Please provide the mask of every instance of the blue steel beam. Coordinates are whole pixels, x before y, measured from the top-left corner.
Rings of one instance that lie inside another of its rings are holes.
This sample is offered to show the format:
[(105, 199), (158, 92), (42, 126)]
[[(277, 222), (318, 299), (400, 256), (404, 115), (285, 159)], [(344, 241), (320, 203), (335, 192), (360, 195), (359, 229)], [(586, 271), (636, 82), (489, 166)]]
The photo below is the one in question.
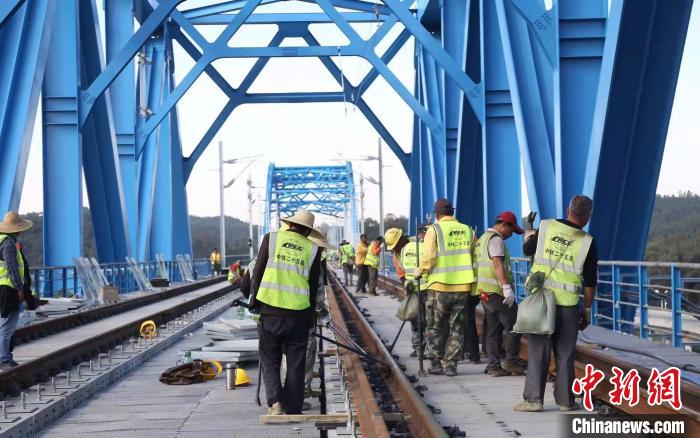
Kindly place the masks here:
[[(480, 230), (485, 230), (484, 215), (483, 165), (481, 141), (481, 129), (480, 124), (464, 95), (462, 93), (460, 105), (460, 121), (458, 134), (457, 167), (455, 205), (457, 218), (464, 223), (470, 224)], [(460, 59), (464, 66), (464, 71), (472, 78), (481, 82), (480, 13), (479, 0), (470, 0), (466, 13), (464, 25), (466, 29), (464, 35), (465, 41), (462, 46), (464, 53), (455, 59)]]
[[(347, 88), (343, 91), (347, 99), (354, 95), (356, 99), (354, 103), (394, 153), (404, 166), (404, 170), (408, 173), (408, 156), (388, 130), (361, 96), (361, 94), (357, 89), (350, 87), (350, 81), (329, 57), (320, 57), (319, 59), (324, 66), (334, 78), (338, 84)], [(315, 46), (319, 44), (315, 37), (310, 33), (308, 33), (304, 36), (304, 40), (311, 46)]]
[[(170, 147), (167, 143), (168, 135), (158, 135), (166, 128), (161, 125), (154, 135), (149, 136), (138, 157), (139, 168), (138, 177), (138, 225), (136, 255), (139, 260), (146, 260), (149, 252), (150, 235), (152, 229), (154, 206), (154, 200), (156, 189), (156, 180), (159, 164), (160, 147)], [(141, 73), (144, 77), (139, 80), (145, 83), (145, 97), (148, 107), (157, 106), (166, 92), (166, 78), (169, 64), (166, 58), (166, 43), (165, 36), (152, 38), (147, 41), (144, 53), (149, 60), (145, 68)], [(138, 122), (137, 132), (141, 130), (147, 121), (146, 116), (140, 116)], [(165, 166), (168, 162), (163, 162), (160, 166)]]
[(423, 47), (417, 47), (421, 76), (421, 94), (424, 99), (424, 104), (435, 120), (441, 121), (439, 128), (431, 128), (429, 133), (425, 137), (425, 142), (422, 146), (431, 170), (431, 183), (435, 199), (447, 197), (447, 185), (448, 181), (446, 170), (446, 134), (444, 129), (443, 96), (438, 77), (438, 69), (434, 61)]
[[(365, 48), (360, 55), (373, 65), (394, 90), (421, 119), (432, 131), (439, 132), (442, 128), (440, 121), (435, 119), (430, 113), (413, 95), (394, 74), (375, 52), (371, 46)], [(361, 49), (364, 45), (364, 41), (335, 8), (331, 4), (330, 0), (316, 0), (319, 5), (335, 22), (339, 28), (351, 42), (351, 46), (356, 46)], [(400, 0), (398, 3), (402, 8)]]
[[(511, 210), (520, 218), (521, 206), (521, 184), (519, 148), (503, 47), (500, 35), (500, 25), (498, 19), (495, 0), (482, 0), (481, 5), (482, 26), (481, 31), (482, 46), (481, 50), (482, 82), (485, 94), (484, 107), (485, 122), (482, 126), (484, 204), (484, 224), (491, 225), (500, 211)], [(512, 239), (507, 242), (511, 254), (522, 254), (522, 248), (519, 241)]]
[(141, 25), (137, 31), (107, 65), (100, 75), (93, 81), (87, 89), (81, 92), (80, 101), (80, 113), (79, 118), (81, 127), (85, 122), (95, 101), (112, 83), (126, 66), (131, 62), (138, 51), (157, 28), (161, 27), (162, 23), (175, 8), (180, 3), (185, 0), (162, 0), (149, 16)]
[(558, 112), (554, 114), (559, 120), (554, 124), (560, 128), (559, 136), (555, 137), (555, 160), (557, 215), (563, 216), (569, 200), (572, 196), (581, 193), (585, 177), (591, 131), (593, 121), (605, 39), (605, 29), (608, 6), (608, 0), (591, 0), (584, 2), (568, 0), (559, 2), (552, 8), (558, 15), (559, 51), (558, 55), (559, 65), (558, 87), (559, 91)]
[[(233, 1), (227, 1), (205, 6), (183, 10), (182, 12), (186, 18), (191, 19), (226, 13), (239, 10), (245, 6), (247, 0), (235, 0)], [(260, 5), (263, 5), (277, 3), (284, 0), (261, 0)]]
[[(189, 179), (194, 166), (201, 155), (236, 107), (241, 103), (238, 98), (231, 97), (220, 113), (190, 155), (183, 160), (183, 169), (185, 181)], [(262, 58), (257, 60), (251, 69), (240, 84), (236, 93), (245, 93), (257, 78), (265, 66), (269, 62), (269, 58)], [(279, 32), (274, 35), (268, 45), (271, 46), (279, 46), (284, 39), (284, 35)], [(189, 52), (191, 56), (196, 57), (196, 49), (187, 45), (184, 41), (182, 46), (195, 51)]]
[(425, 47), (430, 54), (450, 78), (455, 81), (464, 92), (478, 119), (483, 123), (484, 119), (483, 108), (483, 91), (480, 85), (473, 82), (464, 72), (462, 68), (441, 46), (413, 15), (407, 6), (401, 3), (401, 0), (384, 0), (384, 2), (391, 11), (403, 24), (412, 34), (421, 45)]
[[(91, 113), (82, 129), (82, 153), (83, 163), (88, 163), (83, 169), (89, 201), (97, 253), (102, 262), (118, 262), (131, 255), (131, 250), (119, 164), (119, 155), (112, 117), (110, 92), (108, 91), (97, 99)], [(79, 1), (79, 13), (80, 57), (82, 65), (81, 80), (90, 81), (99, 75), (103, 68), (104, 53), (96, 6), (94, 2)]]
[(693, 2), (688, 0), (670, 2), (649, 0), (642, 3), (627, 0), (613, 2), (607, 33), (586, 168), (587, 172), (582, 192), (594, 198), (596, 204), (589, 229), (596, 237), (600, 259), (621, 260), (643, 260), (669, 121)]
[[(388, 65), (391, 61), (402, 48), (411, 36), (410, 32), (408, 30), (404, 29), (394, 41), (382, 56), (381, 60), (384, 64)], [(373, 67), (370, 72), (368, 72), (357, 87), (360, 94), (363, 94), (374, 82), (379, 76), (379, 72)]]
[(66, 0), (54, 12), (54, 25), (42, 88), (43, 138), (44, 248), (44, 265), (49, 266), (59, 266), (72, 265), (74, 257), (81, 255), (83, 251), (82, 214), (82, 155), (78, 108), (80, 81), (79, 17), (78, 0)]
[(12, 16), (22, 5), (25, 0), (5, 0), (4, 3), (0, 4), (0, 29), (4, 25), (6, 20)]
[[(304, 23), (317, 24), (334, 23), (326, 14), (320, 13), (257, 13), (250, 16), (245, 24), (257, 24)], [(188, 18), (189, 22), (194, 25), (227, 25), (238, 14), (219, 14), (198, 18)], [(360, 12), (350, 12), (342, 14), (347, 21), (353, 23), (373, 23), (389, 19), (389, 17), (382, 15), (378, 16), (372, 13)], [(184, 17), (189, 17), (185, 13)]]
[[(497, 0), (496, 5), (505, 61), (512, 101), (530, 207), (534, 211), (538, 211), (543, 218), (555, 217), (557, 213), (557, 203), (555, 193), (554, 145), (555, 141), (555, 102), (554, 85), (558, 72), (558, 63), (553, 63), (544, 52), (541, 44), (531, 38), (532, 23), (528, 23), (511, 5), (509, 0)], [(555, 49), (557, 50), (556, 33), (546, 38), (552, 38)], [(543, 14), (548, 13), (540, 6)]]
[(0, 210), (5, 211), (12, 210), (17, 211), (19, 207), (34, 124), (41, 88), (36, 86), (43, 77), (52, 31), (55, 2), (43, 0), (24, 3), (0, 28)]
[[(380, 4), (357, 0), (328, 0), (334, 7), (338, 7), (344, 9), (359, 11), (376, 13), (386, 15), (391, 15), (391, 10), (387, 6)], [(301, 0), (299, 1), (310, 3), (317, 3), (317, 0)], [(413, 4), (412, 0), (409, 2)]]
[[(447, 190), (445, 195), (455, 203), (458, 189), (457, 183), (459, 166), (457, 158), (459, 146), (459, 130), (462, 113), (461, 109), (462, 95), (461, 91), (456, 83), (444, 74), (444, 69), (440, 74), (440, 83), (442, 84), (443, 94), (442, 100), (445, 129), (445, 171)], [(447, 52), (461, 66), (465, 66), (465, 50), (467, 26), (467, 13), (469, 9), (469, 2), (457, 0), (443, 2), (441, 38), (443, 46)]]
[[(135, 96), (135, 74), (132, 60), (127, 66), (117, 77), (109, 88), (118, 151), (124, 202), (129, 229), (130, 243), (131, 248), (135, 250), (137, 246), (136, 241), (138, 230), (136, 153), (135, 148), (136, 103)], [(105, 24), (106, 58), (107, 62), (112, 60), (129, 40), (133, 34), (134, 20), (132, 9), (134, 0), (105, 0)]]
[(212, 61), (222, 56), (222, 52), (227, 51), (227, 45), (229, 41), (253, 11), (257, 7), (261, 0), (249, 0), (237, 16), (223, 31), (214, 42), (205, 48), (202, 56), (177, 86), (167, 96), (158, 109), (154, 109), (154, 114), (144, 126), (143, 130), (137, 134), (137, 150), (140, 149), (148, 137), (153, 131), (175, 106), (180, 99)]
[[(182, 163), (182, 150), (179, 131), (177, 110), (173, 108), (159, 128), (159, 144), (157, 160), (159, 164), (156, 170), (156, 190), (153, 203), (154, 207), (149, 246), (149, 259), (154, 260), (157, 254), (162, 254), (167, 258), (174, 259), (177, 254), (192, 254), (191, 239), (185, 179)], [(174, 87), (173, 68), (167, 68), (165, 74), (165, 90), (172, 92)], [(172, 49), (171, 40), (167, 38), (166, 59), (172, 59)], [(166, 32), (172, 33), (171, 24)]]

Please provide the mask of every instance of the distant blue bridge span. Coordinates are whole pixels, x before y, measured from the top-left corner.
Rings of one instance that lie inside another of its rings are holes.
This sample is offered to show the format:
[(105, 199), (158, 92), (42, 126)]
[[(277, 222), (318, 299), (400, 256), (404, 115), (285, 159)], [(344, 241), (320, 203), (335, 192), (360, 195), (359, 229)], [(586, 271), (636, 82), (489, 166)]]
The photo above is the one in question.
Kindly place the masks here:
[[(105, 29), (101, 29), (96, 0), (5, 0), (0, 3), (0, 211), (19, 208), (36, 112), (42, 110), (44, 217), (44, 264), (65, 266), (82, 253), (82, 180), (84, 174), (100, 262), (115, 262), (131, 255), (142, 261), (192, 252), (185, 186), (199, 158), (232, 112), (243, 104), (266, 103), (349, 102), (357, 107), (400, 161), (411, 181), (411, 218), (423, 218), (440, 196), (453, 199), (459, 219), (483, 229), (501, 209), (521, 212), (521, 168), (531, 206), (544, 218), (563, 215), (568, 198), (580, 192), (593, 197), (597, 205), (589, 228), (598, 239), (601, 260), (640, 260), (643, 255), (691, 8), (692, 0), (613, 0), (608, 8), (608, 0), (553, 0), (550, 10), (542, 0), (301, 0), (316, 5), (314, 13), (269, 12), (279, 0), (212, 1), (194, 8), (183, 0), (103, 0)], [(248, 91), (269, 60), (278, 57), (317, 57), (339, 84), (339, 91), (254, 93)], [(200, 75), (205, 74), (230, 98), (189, 156), (183, 156), (176, 105)], [(399, 145), (362, 95), (380, 75), (414, 112), (412, 145)], [(410, 38), (415, 42), (415, 86), (409, 90), (387, 66)], [(279, 29), (270, 42), (252, 47), (229, 47), (228, 42), (241, 27), (275, 23)], [(223, 58), (256, 58), (255, 64), (238, 87), (233, 87), (211, 62)], [(355, 86), (347, 79), (332, 58), (357, 55), (372, 64), (372, 70)], [(340, 46), (322, 46), (308, 30), (313, 23), (335, 23), (349, 42)], [(175, 83), (173, 41), (180, 45), (195, 63), (180, 83)], [(361, 38), (350, 23), (375, 22), (379, 28), (367, 41)], [(396, 25), (403, 29), (382, 54), (374, 50)], [(223, 32), (211, 43), (200, 32), (202, 26), (223, 25)], [(280, 47), (286, 38), (302, 38), (307, 46)], [(521, 253), (515, 242), (511, 252)]]

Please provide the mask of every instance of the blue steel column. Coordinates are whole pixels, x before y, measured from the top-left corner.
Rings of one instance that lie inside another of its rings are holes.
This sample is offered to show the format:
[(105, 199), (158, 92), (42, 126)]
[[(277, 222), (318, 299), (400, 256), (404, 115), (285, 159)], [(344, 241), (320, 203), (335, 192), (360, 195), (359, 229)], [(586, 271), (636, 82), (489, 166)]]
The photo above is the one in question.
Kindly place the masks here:
[[(443, 103), (443, 110), (446, 140), (446, 173), (447, 197), (456, 203), (457, 194), (458, 168), (459, 129), (462, 112), (461, 104), (463, 95), (459, 87), (443, 70), (441, 76), (444, 94)], [(469, 2), (462, 0), (447, 0), (443, 3), (442, 14), (442, 27), (441, 34), (443, 46), (447, 52), (462, 68), (465, 64), (466, 50), (468, 28), (467, 24), (469, 7)]]
[(557, 126), (560, 131), (555, 139), (555, 166), (557, 179), (556, 192), (558, 203), (557, 215), (563, 216), (570, 198), (582, 192), (585, 175), (600, 72), (604, 45), (608, 0), (588, 0), (584, 2), (576, 0), (559, 0), (558, 6), (559, 64), (559, 122)]
[[(130, 246), (118, 160), (118, 153), (112, 118), (109, 90), (98, 96), (93, 104), (93, 109), (82, 128), (82, 143), (83, 162), (88, 164), (83, 167), (98, 258), (103, 262), (123, 261), (125, 257), (130, 255)], [(81, 79), (87, 83), (99, 75), (104, 65), (104, 54), (98, 16), (95, 2), (80, 1), (80, 52), (82, 67)]]
[(559, 72), (557, 34), (556, 8), (547, 11), (542, 3), (534, 0), (515, 2), (511, 0), (496, 0), (500, 32), (511, 94), (513, 108), (527, 190), (530, 209), (539, 212), (541, 218), (551, 218), (556, 216), (558, 204), (555, 195), (555, 173), (554, 156), (555, 134), (555, 115), (558, 122), (558, 104), (554, 101), (559, 92), (555, 88)]
[(589, 230), (596, 236), (600, 258), (612, 260), (643, 260), (659, 174), (692, 5), (692, 0), (646, 1), (643, 8), (635, 1), (613, 1), (608, 27), (589, 150), (586, 178), (583, 191), (594, 198), (596, 204)]
[[(482, 127), (484, 199), (484, 217), (485, 227), (492, 224), (499, 212), (506, 210), (512, 210), (518, 218), (521, 212), (521, 188), (520, 157), (512, 103), (501, 39), (495, 0), (481, 0), (481, 25), (482, 45), (481, 49), (482, 67), (482, 84), (485, 91), (484, 106), (484, 114), (485, 122)], [(521, 241), (510, 239), (507, 243), (511, 254), (517, 255), (522, 253)]]
[(42, 80), (49, 48), (55, 6), (55, 2), (47, 0), (35, 0), (22, 4), (9, 2), (0, 8), (5, 15), (0, 22), (0, 215), (8, 210), (18, 210), (37, 108), (41, 89), (36, 84)]
[[(164, 133), (167, 128), (161, 124), (148, 138), (139, 152), (138, 167), (138, 213), (137, 256), (139, 260), (146, 260), (149, 253), (148, 248), (152, 229), (157, 172), (159, 167), (168, 165), (169, 161), (163, 161), (158, 167), (160, 148), (163, 140), (167, 141), (169, 137), (166, 132), (162, 139), (160, 133)], [(149, 39), (144, 50), (146, 66), (140, 73), (140, 80), (146, 84), (145, 90), (140, 90), (146, 94), (145, 100), (148, 106), (142, 110), (148, 113), (151, 108), (156, 108), (164, 97), (166, 80), (165, 39), (162, 35), (158, 37)], [(138, 121), (138, 133), (148, 120), (145, 114), (141, 114)]]
[(44, 202), (44, 264), (48, 266), (55, 265), (72, 265), (72, 258), (82, 254), (82, 156), (80, 131), (78, 126), (79, 116), (78, 101), (80, 82), (80, 69), (78, 23), (78, 0), (65, 0), (55, 12), (53, 34), (44, 77), (42, 93), (43, 101), (43, 170)]
[[(180, 139), (177, 109), (173, 108), (160, 124), (158, 136), (157, 160), (159, 164), (155, 170), (156, 178), (151, 225), (149, 252), (151, 259), (155, 259), (156, 254), (162, 254), (167, 258), (174, 259), (177, 254), (192, 254), (191, 244), (188, 207), (183, 165), (182, 149)], [(164, 89), (171, 93), (175, 87), (174, 80), (174, 67), (172, 46), (168, 30), (165, 36), (166, 49), (164, 53), (165, 80)]]
[[(485, 230), (484, 214), (483, 165), (481, 139), (481, 125), (465, 96), (462, 95), (460, 106), (460, 121), (458, 134), (457, 169), (455, 204), (457, 217), (460, 221), (471, 225), (481, 230)], [(478, 0), (470, 0), (466, 13), (464, 25), (466, 29), (464, 36), (465, 42), (463, 46), (464, 54), (461, 58), (464, 63), (465, 72), (479, 84), (481, 80), (480, 8)], [(479, 87), (482, 92), (484, 87)]]
[[(136, 107), (134, 62), (130, 61), (110, 86), (110, 93), (115, 132), (119, 154), (119, 164), (130, 239), (132, 249), (136, 250), (137, 222), (137, 174), (134, 143), (135, 135), (135, 115)], [(134, 32), (133, 0), (105, 0), (105, 12), (106, 50), (107, 62), (111, 61), (128, 42)]]

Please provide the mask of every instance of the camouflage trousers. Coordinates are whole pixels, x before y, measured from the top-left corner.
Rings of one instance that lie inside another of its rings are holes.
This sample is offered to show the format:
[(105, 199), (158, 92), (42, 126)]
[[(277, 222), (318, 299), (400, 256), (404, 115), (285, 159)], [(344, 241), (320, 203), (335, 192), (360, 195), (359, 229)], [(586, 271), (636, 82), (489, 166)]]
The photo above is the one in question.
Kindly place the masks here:
[(442, 360), (456, 364), (461, 359), (464, 339), (464, 309), (467, 305), (468, 293), (454, 292), (439, 292), (429, 289), (426, 305), (427, 328), (426, 333), (426, 358), (433, 360)]

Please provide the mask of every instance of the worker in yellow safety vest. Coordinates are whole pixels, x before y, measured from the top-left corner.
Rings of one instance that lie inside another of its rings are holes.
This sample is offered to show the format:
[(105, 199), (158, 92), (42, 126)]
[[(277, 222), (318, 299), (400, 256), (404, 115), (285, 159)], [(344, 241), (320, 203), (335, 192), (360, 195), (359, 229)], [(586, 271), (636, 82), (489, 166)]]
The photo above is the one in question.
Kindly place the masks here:
[[(572, 390), (575, 373), (574, 365), (578, 330), (583, 330), (591, 323), (591, 308), (597, 284), (597, 270), (598, 258), (596, 244), (592, 236), (583, 230), (590, 220), (594, 202), (586, 196), (577, 195), (570, 200), (566, 219), (542, 220), (538, 231), (526, 231), (523, 254), (534, 257), (530, 273), (544, 273), (544, 288), (551, 290), (556, 300), (555, 329), (551, 335), (528, 334), (528, 364), (523, 396), (524, 400), (513, 408), (517, 411), (541, 411), (552, 350), (554, 350), (557, 376), (554, 387), (554, 398), (561, 411), (569, 411), (578, 409)], [(582, 312), (579, 309), (580, 294), (584, 298)], [(534, 222), (535, 212), (528, 216), (528, 222)]]
[(9, 211), (0, 224), (0, 373), (17, 365), (13, 358), (11, 343), (11, 339), (16, 330), (19, 319), (21, 303), (27, 301), (31, 292), (26, 281), (31, 280), (25, 271), (25, 264), (17, 239), (18, 235), (32, 227), (33, 222), (22, 218), (15, 212)]
[[(252, 278), (251, 303), (260, 313), (259, 332), (259, 352), (267, 401), (270, 415), (301, 414), (304, 400), (305, 381), (304, 377), (306, 352), (310, 330), (315, 319), (315, 305), (321, 273), (321, 253), (318, 246), (307, 238), (313, 234), (314, 214), (305, 210), (299, 210), (292, 216), (282, 220), (289, 228), (266, 234), (262, 240)], [(281, 379), (280, 372), (283, 352), (286, 357), (286, 377)]]
[(378, 236), (368, 248), (365, 258), (364, 264), (367, 268), (368, 282), (368, 294), (373, 295), (377, 295), (376, 290), (376, 286), (378, 279), (379, 260), (383, 238), (382, 236)]
[[(418, 346), (421, 345), (424, 351), (425, 346), (424, 335), (426, 326), (425, 317), (425, 306), (427, 286), (427, 282), (421, 282), (419, 287), (415, 274), (419, 259), (423, 257), (423, 239), (427, 228), (427, 224), (419, 226), (417, 238), (405, 236), (402, 230), (398, 228), (391, 228), (386, 231), (384, 239), (387, 250), (391, 251), (393, 255), (392, 260), (396, 271), (404, 287), (405, 293), (408, 294), (417, 292), (420, 286), (419, 305), (423, 308), (419, 310), (419, 315), (411, 321), (411, 328), (412, 332), (411, 341), (413, 350), (410, 356), (415, 358), (418, 354)], [(416, 246), (416, 238), (420, 244)], [(418, 246), (418, 253), (415, 251)]]
[(355, 252), (353, 246), (347, 241), (343, 240), (340, 245), (339, 249), (341, 257), (341, 265), (343, 270), (344, 276), (345, 285), (352, 286), (353, 274), (353, 270), (355, 262)]
[[(504, 242), (514, 234), (523, 234), (523, 230), (519, 227), (515, 214), (509, 210), (498, 215), (494, 224), (478, 240), (474, 248), (475, 265), (477, 269), (477, 283), (471, 294), (480, 298), (487, 322), (487, 331), (484, 335), (489, 362), (485, 371), (492, 377), (510, 376), (511, 374), (522, 375), (524, 371), (519, 361), (520, 335), (512, 332), (517, 316), (517, 306), (515, 299), (514, 285), (509, 251)], [(500, 352), (505, 349), (505, 358)], [(503, 350), (501, 345), (503, 339)]]
[(420, 265), (415, 271), (415, 277), (424, 277), (428, 287), (426, 306), (427, 327), (426, 336), (426, 356), (432, 361), (428, 372), (432, 374), (443, 374), (454, 377), (457, 373), (457, 362), (461, 359), (464, 339), (464, 311), (472, 284), (475, 280), (472, 264), (472, 249), (474, 233), (469, 226), (461, 223), (454, 217), (454, 208), (448, 199), (438, 199), (435, 204), (436, 222), (428, 227), (424, 241), (424, 257), (420, 259)]
[(210, 255), (210, 262), (212, 266), (212, 274), (216, 276), (217, 275), (221, 275), (221, 255), (218, 249), (219, 248), (214, 247)]
[(356, 288), (356, 293), (367, 293), (366, 289), (368, 281), (368, 267), (364, 264), (368, 250), (369, 245), (369, 241), (366, 234), (360, 234), (360, 241), (357, 245), (355, 253), (355, 267), (357, 268), (358, 276)]

